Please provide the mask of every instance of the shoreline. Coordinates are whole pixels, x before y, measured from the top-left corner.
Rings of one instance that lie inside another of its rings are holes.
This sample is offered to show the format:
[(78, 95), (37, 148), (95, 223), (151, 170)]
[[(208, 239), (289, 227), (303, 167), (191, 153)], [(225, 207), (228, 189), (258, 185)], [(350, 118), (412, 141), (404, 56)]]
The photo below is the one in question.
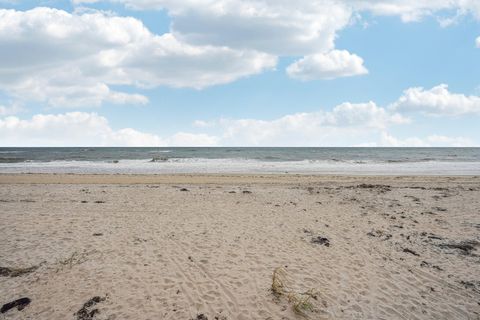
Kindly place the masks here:
[(347, 183), (353, 183), (363, 181), (369, 181), (373, 179), (379, 183), (385, 183), (393, 180), (397, 182), (412, 183), (425, 183), (429, 182), (448, 183), (454, 182), (463, 183), (478, 183), (480, 180), (480, 176), (476, 175), (366, 175), (344, 174), (340, 175), (330, 174), (301, 174), (297, 173), (281, 174), (274, 173), (254, 174), (239, 174), (235, 173), (229, 174), (222, 173), (194, 174), (186, 174), (182, 173), (174, 174), (87, 174), (62, 173), (0, 173), (0, 184), (172, 184), (176, 183), (193, 184), (221, 184), (225, 185), (234, 184), (267, 184), (324, 183), (328, 182)]

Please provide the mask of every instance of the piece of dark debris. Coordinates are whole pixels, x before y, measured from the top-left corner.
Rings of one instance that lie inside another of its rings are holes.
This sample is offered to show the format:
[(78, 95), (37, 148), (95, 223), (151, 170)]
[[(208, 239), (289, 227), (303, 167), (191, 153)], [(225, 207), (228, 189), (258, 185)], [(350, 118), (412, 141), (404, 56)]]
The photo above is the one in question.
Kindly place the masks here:
[[(137, 237), (134, 237), (133, 243), (136, 245), (139, 244), (144, 243), (148, 241), (149, 240)], [(171, 236), (174, 237), (174, 235)]]
[(419, 254), (412, 250), (407, 248), (405, 248), (404, 247), (403, 252), (411, 254), (416, 256), (420, 256)]
[(234, 194), (237, 192), (235, 191), (230, 191), (227, 193)]
[(438, 187), (433, 187), (435, 188), (431, 188), (431, 190), (438, 191), (449, 191), (449, 190), (448, 188)]
[(251, 194), (252, 192), (248, 190), (243, 190), (242, 193), (245, 194)]
[(0, 313), (5, 313), (14, 308), (17, 308), (18, 312), (22, 310), (31, 303), (31, 299), (27, 297), (24, 297), (5, 304), (4, 304), (0, 310)]
[(9, 277), (17, 277), (30, 273), (34, 271), (39, 267), (37, 266), (31, 266), (33, 267), (23, 268), (16, 268), (0, 267), (0, 276)]
[(106, 202), (105, 201), (99, 200), (95, 201), (94, 203), (98, 204), (102, 204)]
[(307, 187), (307, 189), (308, 193), (312, 195), (314, 194), (318, 194), (321, 192), (317, 191), (314, 191), (316, 190), (312, 187)]
[(425, 187), (417, 186), (410, 186), (412, 187), (408, 187), (408, 189), (415, 189), (426, 190), (426, 188)]
[(418, 203), (421, 202), (420, 198), (410, 195), (406, 195), (403, 197), (413, 199), (411, 200)]
[(429, 267), (435, 269), (439, 271), (443, 271), (444, 270), (440, 267), (435, 265), (430, 264), (429, 262), (423, 261), (422, 261), (420, 265), (422, 267)]
[(103, 233), (93, 233), (93, 236), (103, 236)]
[(393, 235), (383, 232), (385, 231), (379, 230), (373, 230), (367, 233), (367, 235), (371, 237), (377, 237), (382, 239), (383, 240), (387, 240), (393, 237), (391, 236)]
[(367, 184), (363, 183), (356, 186), (357, 188), (368, 189), (375, 189), (379, 191), (381, 193), (385, 193), (389, 191), (391, 191), (391, 186), (387, 185), (373, 184)]
[(106, 297), (95, 296), (89, 300), (83, 305), (81, 309), (74, 314), (77, 318), (77, 320), (90, 320), (94, 319), (96, 315), (100, 311), (96, 308), (94, 308), (96, 304), (97, 304), (106, 300)]
[(327, 247), (331, 246), (330, 245), (330, 242), (328, 238), (320, 236), (316, 236), (318, 237), (313, 237), (311, 240), (312, 243), (326, 246)]
[(438, 248), (439, 247), (443, 249), (451, 249), (460, 250), (461, 253), (465, 255), (475, 255), (471, 252), (474, 251), (479, 244), (477, 241), (464, 241), (457, 243), (451, 242), (453, 243), (448, 243), (438, 244)]
[(205, 315), (203, 314), (199, 314), (195, 317), (197, 318), (192, 318), (192, 320), (208, 320), (208, 317)]
[(460, 281), (460, 285), (461, 283), (466, 289), (470, 289), (476, 292), (480, 293), (480, 281), (462, 281), (464, 280)]
[(180, 191), (183, 192), (187, 192), (190, 191), (186, 188), (181, 188)]

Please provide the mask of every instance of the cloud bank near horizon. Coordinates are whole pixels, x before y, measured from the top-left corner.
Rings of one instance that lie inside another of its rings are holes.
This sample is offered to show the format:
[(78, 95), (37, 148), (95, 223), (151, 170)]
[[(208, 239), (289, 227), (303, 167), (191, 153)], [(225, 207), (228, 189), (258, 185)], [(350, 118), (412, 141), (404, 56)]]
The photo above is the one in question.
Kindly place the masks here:
[(3, 146), (313, 146), (375, 146), (394, 147), (411, 146), (420, 147), (443, 146), (479, 146), (467, 137), (458, 136), (452, 137), (434, 134), (423, 137), (396, 138), (388, 130), (393, 126), (407, 126), (413, 121), (409, 116), (413, 113), (424, 113), (428, 116), (435, 117), (453, 114), (480, 113), (480, 97), (474, 96), (467, 97), (463, 95), (449, 92), (447, 86), (442, 84), (427, 90), (420, 88), (406, 89), (399, 99), (386, 107), (380, 107), (375, 102), (359, 103), (346, 102), (336, 106), (330, 111), (309, 112), (290, 114), (271, 120), (222, 118), (210, 120), (198, 120), (193, 123), (194, 132), (178, 132), (170, 136), (164, 137), (139, 131), (131, 128), (113, 129), (106, 118), (95, 113), (79, 112), (70, 112), (63, 114), (38, 114), (29, 119), (21, 119), (15, 116), (8, 116), (0, 120), (0, 134)]

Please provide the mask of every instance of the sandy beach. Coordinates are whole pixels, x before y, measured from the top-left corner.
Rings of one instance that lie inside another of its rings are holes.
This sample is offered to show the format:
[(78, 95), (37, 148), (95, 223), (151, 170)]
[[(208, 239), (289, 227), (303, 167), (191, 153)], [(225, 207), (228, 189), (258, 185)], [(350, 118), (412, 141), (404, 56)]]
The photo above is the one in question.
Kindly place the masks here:
[(114, 175), (1, 174), (0, 182), (0, 306), (24, 297), (23, 304), (0, 314), (1, 319), (289, 319), (480, 319), (480, 176), (451, 177), (375, 177), (292, 175)]

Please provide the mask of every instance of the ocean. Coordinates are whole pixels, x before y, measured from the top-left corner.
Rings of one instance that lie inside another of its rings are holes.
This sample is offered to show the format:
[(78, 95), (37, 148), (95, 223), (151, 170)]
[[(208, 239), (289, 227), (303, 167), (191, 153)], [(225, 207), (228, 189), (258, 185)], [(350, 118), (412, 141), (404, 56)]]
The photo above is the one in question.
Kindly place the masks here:
[(210, 173), (289, 173), (312, 174), (375, 174), (384, 175), (388, 174), (403, 175), (415, 174), (434, 175), (480, 175), (480, 148), (247, 148), (229, 147), (207, 148), (166, 148), (85, 148), (0, 148), (0, 173), (45, 173), (114, 174)]

